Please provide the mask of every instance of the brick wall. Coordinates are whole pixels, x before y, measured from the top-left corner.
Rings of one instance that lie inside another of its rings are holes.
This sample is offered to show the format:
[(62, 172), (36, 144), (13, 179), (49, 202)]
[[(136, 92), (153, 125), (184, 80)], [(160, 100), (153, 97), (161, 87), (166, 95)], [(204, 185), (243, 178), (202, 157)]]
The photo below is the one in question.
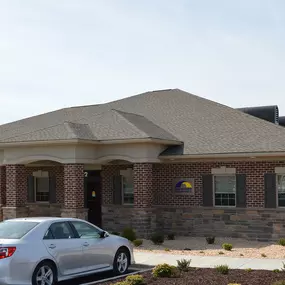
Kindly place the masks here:
[(26, 201), (27, 197), (27, 181), (26, 170), (24, 165), (7, 165), (6, 168), (6, 206), (9, 207), (21, 207), (25, 206)]
[(133, 170), (134, 172), (134, 207), (139, 208), (147, 208), (151, 207), (154, 199), (154, 195), (153, 195), (155, 188), (154, 190), (153, 179), (153, 164), (147, 163), (141, 163), (137, 164), (134, 164)]
[(6, 204), (6, 170), (5, 166), (0, 166), (0, 205)]
[(64, 208), (69, 209), (77, 209), (84, 208), (84, 166), (81, 164), (65, 164), (64, 167), (64, 198), (65, 196), (64, 203)]
[[(274, 173), (276, 167), (285, 167), (285, 162), (279, 162), (261, 161), (259, 162), (215, 162), (211, 163), (207, 162), (190, 163), (184, 164), (154, 164), (153, 169), (153, 180), (155, 192), (155, 197), (154, 204), (157, 205), (188, 206), (201, 206), (203, 197), (202, 192), (202, 175), (211, 173), (211, 168), (217, 168), (224, 166), (231, 168), (236, 168), (237, 174), (246, 174), (247, 200), (247, 207), (251, 208), (255, 207), (260, 208), (264, 208), (264, 173)], [(195, 195), (175, 195), (173, 192), (173, 178), (195, 178)]]

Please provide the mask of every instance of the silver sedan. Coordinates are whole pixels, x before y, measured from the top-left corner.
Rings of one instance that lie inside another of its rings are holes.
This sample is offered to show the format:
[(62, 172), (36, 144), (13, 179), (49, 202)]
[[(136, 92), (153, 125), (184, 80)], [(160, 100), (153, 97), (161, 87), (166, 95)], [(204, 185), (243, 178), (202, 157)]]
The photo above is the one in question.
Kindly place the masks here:
[(132, 244), (127, 239), (117, 236), (111, 235), (105, 231), (83, 220), (70, 218), (23, 218), (8, 220), (0, 223), (0, 284), (11, 285), (24, 285), (28, 284), (37, 285), (53, 285), (60, 281), (89, 275), (105, 271), (113, 270), (116, 274), (125, 274), (130, 264), (134, 263)]

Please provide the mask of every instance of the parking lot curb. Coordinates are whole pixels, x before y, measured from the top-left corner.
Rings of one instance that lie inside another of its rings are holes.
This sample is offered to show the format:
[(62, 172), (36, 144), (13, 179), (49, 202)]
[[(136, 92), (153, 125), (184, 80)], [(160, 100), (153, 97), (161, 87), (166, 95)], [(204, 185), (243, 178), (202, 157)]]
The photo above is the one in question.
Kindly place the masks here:
[(124, 278), (130, 275), (134, 275), (139, 274), (150, 271), (153, 269), (153, 266), (144, 265), (142, 264), (137, 266), (137, 263), (136, 266), (130, 267), (130, 270), (137, 270), (133, 272), (132, 272), (122, 275), (117, 276), (104, 279), (92, 282), (86, 283), (82, 283), (79, 285), (88, 285), (103, 284), (103, 283), (115, 280)]

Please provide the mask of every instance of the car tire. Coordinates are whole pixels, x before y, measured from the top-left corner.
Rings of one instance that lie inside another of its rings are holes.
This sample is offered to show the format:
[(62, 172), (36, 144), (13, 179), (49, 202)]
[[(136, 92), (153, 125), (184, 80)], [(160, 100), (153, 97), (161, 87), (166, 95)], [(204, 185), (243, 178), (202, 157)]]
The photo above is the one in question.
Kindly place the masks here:
[[(32, 285), (49, 285), (47, 284), (55, 285), (57, 280), (56, 268), (55, 267), (52, 262), (44, 261), (38, 265), (34, 271), (32, 278)], [(43, 281), (47, 280), (50, 282), (41, 283), (42, 281), (43, 279)]]
[(130, 263), (130, 255), (128, 250), (123, 248), (122, 248), (118, 250), (115, 256), (113, 266), (113, 270), (116, 275), (120, 275), (125, 274), (128, 270)]

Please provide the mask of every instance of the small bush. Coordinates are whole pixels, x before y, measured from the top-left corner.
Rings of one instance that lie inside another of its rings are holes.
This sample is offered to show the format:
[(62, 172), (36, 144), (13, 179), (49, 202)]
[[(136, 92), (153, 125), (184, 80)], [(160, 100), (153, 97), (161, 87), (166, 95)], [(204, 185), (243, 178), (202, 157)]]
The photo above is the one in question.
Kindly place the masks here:
[(265, 258), (266, 256), (267, 258), (266, 254), (262, 253), (261, 256)]
[(178, 270), (185, 272), (188, 272), (190, 268), (191, 260), (181, 259), (182, 260), (177, 260), (177, 266)]
[(278, 269), (274, 269), (273, 272), (275, 273), (279, 273), (282, 272)]
[(208, 236), (210, 237), (206, 237), (206, 240), (208, 244), (214, 244), (215, 242), (215, 237), (213, 236)]
[(120, 234), (121, 233), (114, 231), (110, 233), (113, 235), (121, 236), (120, 235)]
[(247, 268), (246, 270), (245, 268), (245, 271), (250, 272), (252, 272), (252, 269), (251, 268)]
[(124, 281), (117, 282), (113, 285), (129, 285), (129, 283), (128, 282), (124, 280)]
[(227, 275), (229, 272), (229, 267), (226, 265), (220, 265), (215, 267), (218, 273), (225, 275)]
[(154, 233), (151, 237), (151, 241), (156, 245), (160, 245), (164, 243), (164, 235), (159, 233)]
[(128, 276), (127, 276), (125, 280), (128, 284), (129, 285), (144, 285), (145, 283), (144, 279), (142, 275), (130, 275)]
[(199, 253), (204, 254), (204, 251), (200, 251)]
[(174, 233), (170, 233), (167, 235), (167, 239), (170, 240), (175, 240), (175, 234)]
[(136, 235), (135, 231), (131, 228), (126, 228), (123, 230), (122, 237), (123, 237), (127, 239), (132, 242), (135, 240), (136, 240)]
[(172, 266), (168, 264), (165, 263), (163, 264), (158, 265), (153, 269), (152, 273), (154, 277), (161, 278), (169, 278), (177, 276), (177, 270), (175, 266)]
[(169, 248), (165, 248), (164, 251), (169, 252), (171, 250)]
[(222, 246), (224, 250), (229, 251), (231, 251), (233, 247), (232, 244), (224, 243)]
[(241, 257), (245, 256), (243, 255), (245, 254), (240, 254)]
[(137, 239), (133, 241), (134, 246), (137, 247), (141, 246), (143, 244), (143, 240), (139, 239)]
[(221, 251), (217, 254), (221, 255), (224, 255), (224, 252)]
[(285, 238), (281, 238), (278, 242), (279, 245), (284, 246), (285, 246)]
[(278, 281), (272, 284), (273, 285), (285, 285), (285, 280), (282, 280)]

